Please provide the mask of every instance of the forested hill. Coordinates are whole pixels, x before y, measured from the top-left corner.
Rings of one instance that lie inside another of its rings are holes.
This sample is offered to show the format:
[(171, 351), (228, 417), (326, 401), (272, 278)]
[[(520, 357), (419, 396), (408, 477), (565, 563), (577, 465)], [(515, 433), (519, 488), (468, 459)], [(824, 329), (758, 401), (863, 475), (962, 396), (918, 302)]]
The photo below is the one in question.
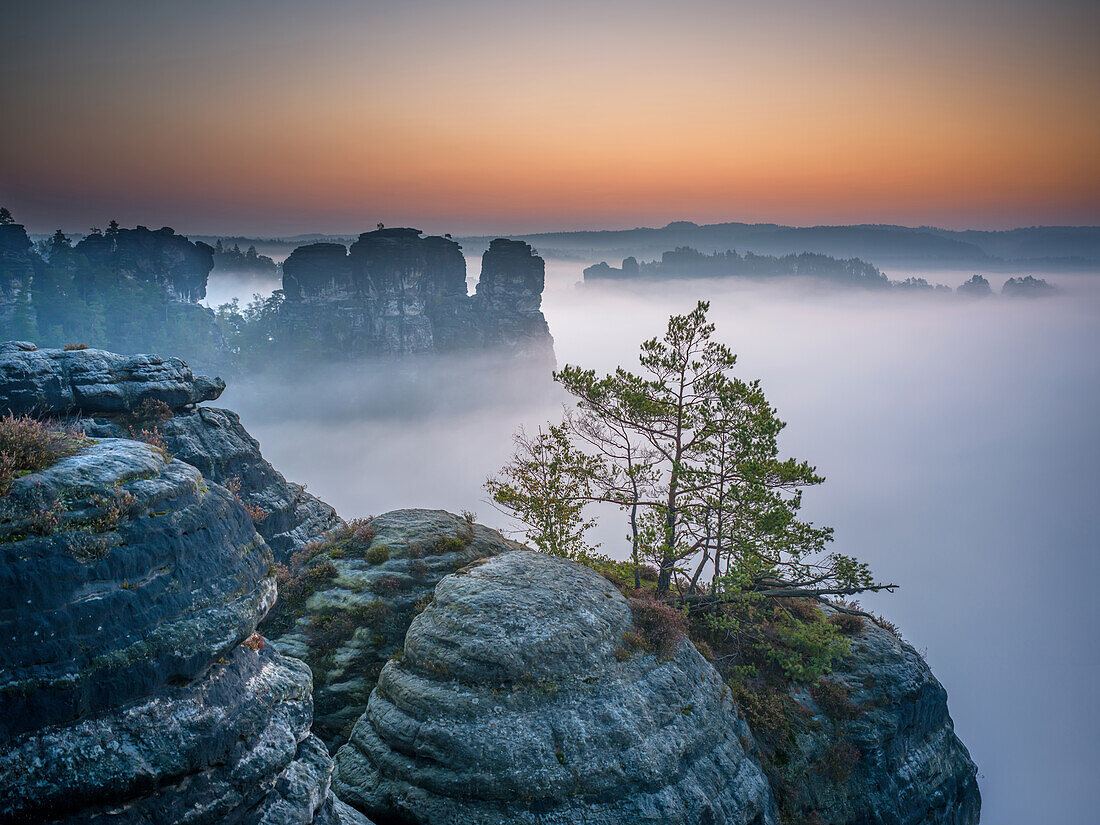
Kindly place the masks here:
[(891, 283), (884, 274), (874, 266), (856, 258), (842, 260), (819, 254), (807, 253), (778, 256), (759, 255), (749, 252), (742, 255), (734, 250), (707, 255), (689, 247), (682, 247), (663, 253), (660, 260), (639, 263), (634, 257), (624, 258), (621, 268), (614, 268), (603, 262), (584, 269), (585, 282), (600, 280), (702, 278), (725, 277), (813, 277), (850, 285), (877, 288), (889, 287)]
[[(861, 258), (880, 267), (917, 264), (926, 268), (950, 268), (1018, 269), (1021, 264), (1063, 269), (1084, 269), (1100, 267), (1100, 227), (1036, 227), (999, 231), (957, 231), (926, 227), (871, 225), (797, 227), (772, 224), (728, 223), (701, 225), (681, 220), (659, 228), (545, 233), (510, 236), (531, 243), (543, 257), (582, 260), (619, 259), (631, 256), (652, 258), (677, 247), (691, 247), (706, 253), (733, 249), (774, 256), (811, 252), (841, 258)], [(475, 254), (488, 244), (490, 237), (468, 237), (459, 239), (469, 254)]]

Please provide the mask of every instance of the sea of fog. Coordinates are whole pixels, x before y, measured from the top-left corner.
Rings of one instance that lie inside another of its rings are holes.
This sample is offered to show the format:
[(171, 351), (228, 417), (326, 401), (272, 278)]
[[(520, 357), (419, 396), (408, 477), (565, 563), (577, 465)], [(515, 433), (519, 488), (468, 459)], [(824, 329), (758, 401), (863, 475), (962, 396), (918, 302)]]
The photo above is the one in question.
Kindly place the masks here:
[[(1059, 296), (1030, 300), (969, 300), (949, 295), (879, 294), (795, 285), (708, 281), (629, 287), (577, 288), (581, 264), (550, 262), (544, 307), (559, 360), (605, 370), (635, 363), (638, 342), (662, 331), (669, 313), (688, 311), (698, 298), (710, 299), (719, 337), (739, 353), (739, 375), (758, 379), (788, 425), (781, 442), (786, 453), (814, 462), (828, 481), (805, 496), (804, 514), (836, 528), (835, 548), (868, 560), (879, 579), (899, 583), (899, 591), (862, 600), (891, 619), (926, 657), (948, 691), (957, 731), (979, 766), (984, 822), (1011, 825), (1093, 823), (1100, 780), (1100, 718), (1095, 700), (1100, 668), (1096, 636), (1100, 615), (1094, 590), (1100, 580), (1100, 434), (1100, 275), (1043, 275), (1062, 288)], [(487, 525), (509, 526), (486, 501), (482, 483), (508, 459), (513, 429), (559, 418), (563, 397), (547, 373), (488, 359), (427, 359), (395, 368), (313, 364), (287, 379), (234, 383), (219, 402), (237, 411), (273, 465), (352, 518), (407, 506), (476, 511)], [(625, 556), (625, 522), (610, 509), (595, 536), (605, 552)], [(210, 292), (222, 297), (264, 290), (215, 279)], [(972, 272), (930, 274), (929, 280), (958, 285)], [(1004, 275), (988, 277), (998, 290)]]

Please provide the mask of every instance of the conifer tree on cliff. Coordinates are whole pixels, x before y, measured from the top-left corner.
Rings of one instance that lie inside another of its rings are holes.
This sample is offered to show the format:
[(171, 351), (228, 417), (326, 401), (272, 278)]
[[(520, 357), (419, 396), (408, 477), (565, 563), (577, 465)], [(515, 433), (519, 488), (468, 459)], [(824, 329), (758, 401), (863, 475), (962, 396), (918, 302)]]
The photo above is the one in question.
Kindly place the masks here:
[(0, 207), (0, 225), (10, 225), (16, 223), (11, 213), (7, 207)]
[[(640, 556), (651, 558), (658, 570), (657, 595), (667, 594), (676, 582), (690, 593), (700, 593), (704, 572), (709, 571), (707, 589), (715, 597), (743, 590), (776, 595), (850, 594), (893, 586), (875, 585), (866, 565), (846, 555), (824, 553), (833, 531), (798, 519), (803, 489), (824, 480), (808, 462), (779, 457), (777, 437), (785, 425), (763, 395), (758, 381), (746, 382), (729, 374), (737, 360), (728, 347), (712, 339), (716, 327), (706, 319), (710, 304), (701, 301), (691, 313), (670, 317), (664, 337), (648, 339), (641, 346), (639, 375), (621, 367), (606, 376), (568, 364), (554, 376), (577, 400), (577, 411), (567, 418), (565, 430), (599, 460), (583, 465), (591, 474), (569, 492), (573, 503), (581, 507), (594, 500), (616, 504), (629, 512), (636, 582)], [(577, 450), (571, 440), (550, 443), (540, 457), (549, 464), (563, 460), (554, 449)], [(509, 502), (490, 487), (495, 501), (509, 510)], [(525, 491), (537, 498), (539, 490)]]

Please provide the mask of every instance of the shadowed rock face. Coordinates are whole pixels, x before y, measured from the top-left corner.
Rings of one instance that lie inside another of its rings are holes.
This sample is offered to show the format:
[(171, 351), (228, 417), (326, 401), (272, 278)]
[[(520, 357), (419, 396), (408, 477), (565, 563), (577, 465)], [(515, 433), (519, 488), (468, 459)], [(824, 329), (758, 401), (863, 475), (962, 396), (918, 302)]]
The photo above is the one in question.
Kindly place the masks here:
[(208, 276), (213, 267), (213, 249), (205, 244), (192, 242), (167, 227), (152, 231), (142, 225), (132, 229), (121, 229), (112, 235), (89, 235), (73, 248), (86, 258), (91, 267), (106, 267), (123, 276), (137, 280), (159, 283), (179, 301), (193, 303), (205, 298)]
[[(898, 825), (977, 825), (980, 813), (980, 796), (976, 779), (977, 769), (962, 742), (956, 737), (947, 706), (947, 694), (918, 652), (888, 631), (867, 620), (862, 631), (852, 637), (852, 652), (841, 660), (827, 680), (847, 689), (852, 709), (851, 718), (832, 718), (805, 689), (793, 689), (791, 695), (814, 723), (796, 739), (798, 745), (788, 755), (787, 774), (796, 777), (786, 809), (806, 816), (815, 815), (822, 825), (845, 825), (868, 822), (880, 822)], [(828, 751), (840, 742), (850, 743), (859, 755), (839, 788), (811, 766), (828, 760)]]
[(553, 357), (552, 341), (547, 323), (540, 310), (542, 294), (545, 283), (545, 263), (527, 243), (505, 239), (494, 239), (483, 256), (481, 277), (476, 288), (475, 302), (487, 346), (502, 347), (511, 350)]
[(423, 237), (417, 229), (395, 228), (363, 233), (347, 252), (340, 244), (320, 243), (297, 248), (283, 264), (285, 300), (280, 309), (280, 321), (292, 340), (301, 341), (300, 347), (329, 354), (368, 355), (394, 355), (501, 348), (524, 353), (552, 354), (552, 340), (540, 309), (544, 264), (525, 243), (496, 239), (483, 259), (482, 281), (475, 297), (467, 295), (465, 259), (458, 243), (438, 236)]
[(321, 298), (332, 299), (351, 294), (357, 290), (351, 275), (351, 266), (345, 245), (321, 242), (296, 248), (283, 263), (283, 290), (288, 300), (296, 301)]
[(328, 571), (308, 596), (294, 597), (287, 588), (261, 629), (281, 652), (303, 659), (314, 673), (314, 730), (333, 751), (347, 740), (352, 727), (366, 709), (368, 698), (386, 661), (400, 649), (413, 617), (442, 578), (473, 562), (519, 547), (496, 532), (444, 511), (408, 509), (376, 516), (365, 526), (351, 525), (311, 548), (309, 562), (293, 572), (304, 581), (320, 571)]
[(388, 662), (349, 743), (338, 751), (334, 789), (341, 798), (368, 814), (425, 823), (756, 823), (774, 823), (774, 802), (758, 763), (741, 743), (752, 741), (717, 673), (685, 639), (668, 659), (623, 650), (624, 636), (634, 631), (631, 609), (622, 595), (597, 573), (571, 562), (526, 550), (499, 556), (440, 581), (432, 604), (411, 622), (402, 657)]
[[(28, 287), (32, 284), (37, 256), (32, 253), (32, 245), (23, 226), (18, 224), (0, 224), (0, 326), (9, 330), (18, 330), (17, 315), (21, 311), (29, 316), (33, 311), (28, 301), (29, 296)], [(21, 330), (13, 334), (27, 334)]]
[[(240, 497), (268, 514), (256, 527), (278, 559), (284, 559), (297, 549), (341, 523), (333, 509), (278, 473), (262, 456), (258, 442), (249, 435), (234, 412), (212, 408), (193, 408), (195, 404), (216, 399), (226, 387), (223, 380), (194, 374), (182, 360), (151, 355), (124, 356), (100, 350), (39, 350), (27, 342), (0, 343), (0, 411), (54, 416), (83, 415), (81, 425), (89, 436), (100, 438), (129, 438), (144, 429), (158, 432), (170, 454), (195, 467), (208, 479), (221, 484), (234, 481), (240, 484)], [(171, 417), (145, 421), (134, 417), (149, 401), (163, 403), (171, 412)]]
[[(0, 731), (9, 736), (63, 722), (119, 704), (177, 680), (193, 680), (252, 631), (276, 597), (270, 554), (241, 507), (224, 488), (207, 486), (196, 469), (179, 461), (166, 462), (152, 447), (135, 441), (103, 440), (46, 470), (16, 479), (9, 495), (0, 500), (4, 549), (3, 585), (0, 589), (4, 645), (0, 653), (6, 688), (0, 693)], [(107, 511), (113, 501), (126, 510), (113, 526)], [(58, 523), (51, 527), (46, 514), (52, 514)]]
[(311, 736), (310, 674), (300, 662), (279, 656), (256, 636), (242, 646), (276, 598), (271, 554), (231, 492), (207, 482), (195, 468), (139, 441), (105, 439), (87, 442), (78, 454), (61, 459), (49, 468), (14, 479), (10, 493), (0, 499), (0, 712), (0, 820), (18, 823), (332, 823), (357, 821), (329, 793), (330, 759), (322, 743)]

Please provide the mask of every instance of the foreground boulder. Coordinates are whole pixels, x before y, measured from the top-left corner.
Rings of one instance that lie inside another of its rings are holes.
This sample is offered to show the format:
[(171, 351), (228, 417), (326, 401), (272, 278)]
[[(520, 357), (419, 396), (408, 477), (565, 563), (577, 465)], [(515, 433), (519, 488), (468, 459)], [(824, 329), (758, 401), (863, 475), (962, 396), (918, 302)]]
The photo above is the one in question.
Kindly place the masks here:
[(82, 442), (79, 452), (14, 480), (8, 494), (0, 498), (0, 637), (0, 820), (19, 823), (313, 823), (361, 822), (329, 792), (331, 761), (322, 743), (311, 735), (310, 673), (300, 662), (275, 654), (254, 631), (277, 595), (271, 554), (243, 507), (228, 490), (207, 482), (195, 468), (139, 441), (105, 439)]
[(280, 651), (300, 658), (310, 666), (314, 679), (314, 730), (332, 750), (344, 743), (365, 708), (383, 665), (400, 648), (415, 613), (427, 603), (440, 579), (471, 563), (518, 547), (492, 530), (463, 517), (442, 511), (409, 509), (390, 512), (366, 521), (357, 521), (335, 531), (298, 554), (284, 574), (278, 604), (261, 628)]
[(341, 523), (333, 508), (287, 480), (263, 458), (258, 442), (249, 435), (234, 412), (195, 405), (217, 399), (225, 388), (223, 380), (195, 374), (181, 359), (146, 355), (125, 356), (94, 349), (74, 350), (42, 349), (25, 342), (0, 343), (0, 411), (62, 417), (82, 415), (82, 427), (89, 436), (107, 438), (141, 437), (155, 440), (172, 455), (199, 469), (206, 479), (232, 486), (256, 516), (256, 527), (279, 560)]
[(593, 571), (572, 562), (529, 551), (516, 551), (496, 557), (440, 581), (432, 604), (412, 621), (401, 656), (386, 663), (366, 712), (338, 754), (334, 789), (343, 800), (373, 816), (426, 823), (736, 823), (774, 823), (774, 803), (764, 775), (751, 752), (751, 738), (718, 674), (684, 637), (662, 656), (631, 647), (636, 634), (631, 605), (610, 583)]

